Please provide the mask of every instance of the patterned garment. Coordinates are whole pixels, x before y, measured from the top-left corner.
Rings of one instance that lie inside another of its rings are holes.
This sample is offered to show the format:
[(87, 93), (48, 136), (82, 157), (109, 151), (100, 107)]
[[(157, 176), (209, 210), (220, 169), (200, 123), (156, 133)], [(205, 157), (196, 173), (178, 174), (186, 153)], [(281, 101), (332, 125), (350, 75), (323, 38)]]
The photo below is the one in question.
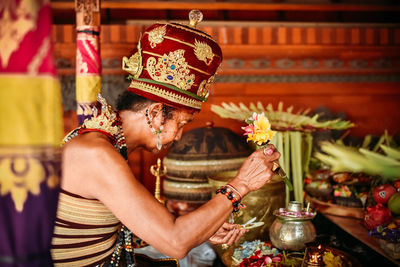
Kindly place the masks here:
[(60, 84), (58, 80), (53, 55), (51, 13), (50, 0), (0, 0), (0, 7), (0, 267), (30, 266), (34, 267), (52, 266), (50, 248), (60, 184), (61, 150), (59, 146), (63, 133), (63, 125)]
[(62, 190), (60, 193), (59, 203), (52, 244), (52, 255), (55, 266), (95, 266), (107, 260), (113, 252), (121, 223), (104, 204), (95, 199), (88, 199)]

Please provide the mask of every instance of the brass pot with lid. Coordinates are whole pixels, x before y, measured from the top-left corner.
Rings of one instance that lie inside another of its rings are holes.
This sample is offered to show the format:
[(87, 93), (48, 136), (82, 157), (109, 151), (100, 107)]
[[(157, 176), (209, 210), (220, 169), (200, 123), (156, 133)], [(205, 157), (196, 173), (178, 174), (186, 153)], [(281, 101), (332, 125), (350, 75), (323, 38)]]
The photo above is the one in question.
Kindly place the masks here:
[(280, 208), (273, 213), (277, 217), (271, 226), (269, 230), (270, 239), (273, 245), (278, 248), (284, 250), (300, 250), (304, 248), (306, 243), (314, 241), (316, 237), (316, 233), (315, 228), (311, 221), (315, 217), (316, 213), (310, 210), (309, 206), (304, 210), (302, 202), (293, 201), (289, 201), (287, 208)]

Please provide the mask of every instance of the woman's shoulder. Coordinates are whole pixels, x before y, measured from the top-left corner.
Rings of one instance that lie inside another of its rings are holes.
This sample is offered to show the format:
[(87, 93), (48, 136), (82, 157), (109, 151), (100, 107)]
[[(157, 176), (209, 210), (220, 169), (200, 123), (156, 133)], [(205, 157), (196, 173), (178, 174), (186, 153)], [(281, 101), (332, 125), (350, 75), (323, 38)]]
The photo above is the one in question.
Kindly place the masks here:
[(112, 144), (107, 136), (101, 133), (97, 132), (91, 132), (79, 135), (67, 142), (63, 147), (63, 157), (71, 154), (77, 157), (85, 156), (95, 157), (100, 155), (104, 155), (104, 153), (109, 154), (109, 153), (114, 154), (116, 153), (119, 154), (118, 152)]
[(108, 137), (100, 133), (93, 132), (77, 136), (66, 143), (63, 148), (63, 172), (62, 187), (63, 189), (87, 198), (94, 198), (99, 199), (99, 195), (97, 192), (100, 185), (110, 184), (107, 180), (112, 178), (113, 174), (109, 172), (117, 166), (122, 169), (126, 162), (108, 139)]

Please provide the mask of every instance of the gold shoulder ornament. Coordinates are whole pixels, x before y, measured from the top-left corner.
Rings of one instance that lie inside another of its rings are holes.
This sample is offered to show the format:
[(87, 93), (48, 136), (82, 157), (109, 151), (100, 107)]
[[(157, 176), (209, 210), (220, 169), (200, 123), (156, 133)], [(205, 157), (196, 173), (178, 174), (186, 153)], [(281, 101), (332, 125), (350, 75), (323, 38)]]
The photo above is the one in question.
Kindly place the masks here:
[(113, 109), (99, 93), (97, 96), (97, 100), (101, 105), (101, 113), (102, 114), (98, 115), (98, 111), (96, 107), (93, 108), (93, 117), (90, 119), (86, 119), (83, 124), (82, 127), (84, 127), (88, 129), (98, 129), (103, 131), (112, 135), (116, 135), (117, 134), (119, 130), (118, 126), (114, 123), (117, 116), (115, 111)]

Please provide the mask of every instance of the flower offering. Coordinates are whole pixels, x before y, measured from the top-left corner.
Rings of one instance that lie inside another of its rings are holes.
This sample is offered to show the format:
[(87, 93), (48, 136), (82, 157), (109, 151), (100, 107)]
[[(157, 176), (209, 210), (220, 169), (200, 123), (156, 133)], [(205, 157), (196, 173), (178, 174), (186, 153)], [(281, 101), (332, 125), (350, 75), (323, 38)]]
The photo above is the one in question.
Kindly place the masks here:
[(245, 241), (235, 248), (231, 257), (233, 262), (230, 266), (247, 267), (299, 267), (306, 262), (310, 263), (316, 257), (308, 257), (311, 256), (315, 256), (318, 254), (320, 262), (322, 266), (335, 267), (350, 266), (344, 257), (339, 251), (319, 245), (316, 251), (312, 251), (310, 250), (307, 257), (305, 256), (304, 252), (289, 252), (275, 248), (271, 243), (258, 240), (250, 241)]
[(248, 126), (241, 128), (245, 131), (244, 135), (248, 136), (247, 141), (252, 141), (258, 145), (261, 146), (267, 145), (269, 142), (274, 136), (276, 132), (271, 129), (271, 125), (267, 117), (262, 113), (258, 114), (254, 112), (252, 116), (246, 120), (246, 123), (248, 123)]
[(244, 241), (239, 247), (235, 249), (232, 258), (236, 264), (241, 267), (254, 266), (254, 267), (267, 266), (279, 266), (279, 264), (282, 260), (282, 255), (278, 249), (273, 247), (262, 241), (258, 240), (251, 241), (253, 242)]
[[(277, 132), (271, 129), (271, 125), (268, 119), (263, 112), (259, 113), (254, 112), (250, 118), (246, 119), (247, 126), (241, 128), (245, 131), (244, 135), (247, 136), (247, 142), (252, 141), (259, 146), (266, 146), (272, 139)], [(277, 172), (282, 178), (288, 187), (290, 191), (293, 189), (293, 186), (283, 170), (278, 164), (275, 164), (279, 166), (279, 173)]]

